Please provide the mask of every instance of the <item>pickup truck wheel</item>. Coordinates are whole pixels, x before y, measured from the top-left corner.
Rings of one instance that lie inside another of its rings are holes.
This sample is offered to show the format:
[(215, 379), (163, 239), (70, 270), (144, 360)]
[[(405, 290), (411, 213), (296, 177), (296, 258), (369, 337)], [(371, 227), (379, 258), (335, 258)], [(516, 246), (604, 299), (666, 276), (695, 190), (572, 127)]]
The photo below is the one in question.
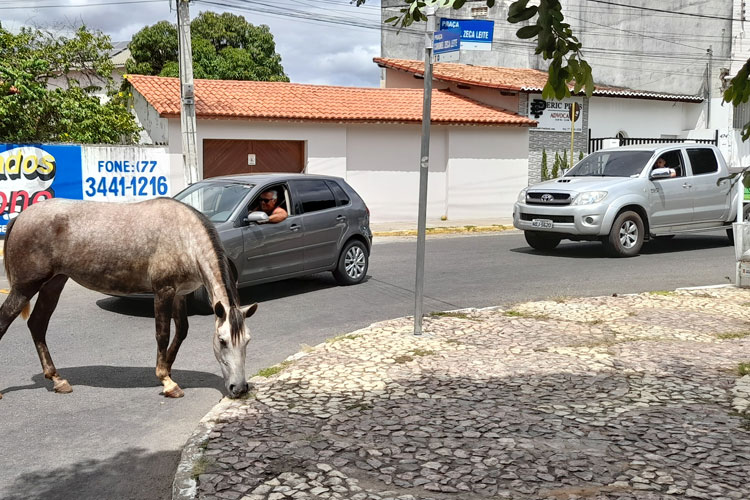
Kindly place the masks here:
[(524, 235), (527, 242), (531, 247), (537, 250), (546, 251), (552, 250), (558, 246), (562, 238), (554, 234), (535, 231), (525, 231)]
[(644, 239), (644, 227), (642, 219), (637, 213), (630, 211), (626, 211), (619, 215), (615, 220), (609, 234), (608, 238), (604, 241), (606, 249), (610, 255), (618, 257), (628, 257), (637, 255), (642, 247)]

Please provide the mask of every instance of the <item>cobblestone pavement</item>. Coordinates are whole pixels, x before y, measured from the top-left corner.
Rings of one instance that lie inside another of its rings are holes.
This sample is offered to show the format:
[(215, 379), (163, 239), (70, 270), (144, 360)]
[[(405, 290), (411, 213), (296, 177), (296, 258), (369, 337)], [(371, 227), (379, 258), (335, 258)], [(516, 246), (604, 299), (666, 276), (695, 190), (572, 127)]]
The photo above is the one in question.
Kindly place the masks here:
[(517, 499), (750, 499), (750, 374), (750, 335), (750, 289), (707, 288), (625, 296), (565, 299), (519, 304), (511, 309), (464, 310), (425, 318), (426, 337), (414, 338), (410, 318), (383, 322), (307, 350), (284, 363), (277, 375), (253, 378), (254, 393), (246, 400), (226, 402), (204, 424), (205, 433), (195, 437), (193, 458), (183, 461), (180, 498), (265, 500), (304, 499), (400, 500), (508, 498)]

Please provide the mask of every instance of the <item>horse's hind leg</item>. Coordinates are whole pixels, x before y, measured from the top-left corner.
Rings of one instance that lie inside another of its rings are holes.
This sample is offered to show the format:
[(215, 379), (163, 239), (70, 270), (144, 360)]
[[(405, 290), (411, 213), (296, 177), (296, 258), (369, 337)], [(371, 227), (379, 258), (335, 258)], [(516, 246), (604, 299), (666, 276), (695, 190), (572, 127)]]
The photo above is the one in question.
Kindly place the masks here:
[(60, 295), (68, 278), (63, 275), (57, 275), (45, 283), (41, 288), (32, 313), (28, 321), (28, 325), (41, 362), (45, 378), (52, 380), (55, 392), (62, 393), (71, 393), (72, 389), (68, 381), (60, 377), (51, 359), (46, 342), (46, 335), (50, 318), (58, 303)]
[(156, 375), (160, 380), (163, 386), (163, 393), (166, 397), (177, 398), (181, 397), (185, 394), (180, 387), (171, 379), (170, 374), (171, 365), (169, 362), (169, 356), (168, 351), (170, 335), (170, 325), (174, 303), (175, 294), (173, 290), (156, 292), (154, 302), (154, 309), (156, 328), (157, 354)]
[[(30, 299), (39, 287), (26, 287), (23, 291), (19, 287), (13, 286), (8, 296), (0, 307), (0, 339), (4, 336), (10, 325), (16, 318), (28, 305)], [(2, 398), (2, 394), (0, 394), (0, 399)]]

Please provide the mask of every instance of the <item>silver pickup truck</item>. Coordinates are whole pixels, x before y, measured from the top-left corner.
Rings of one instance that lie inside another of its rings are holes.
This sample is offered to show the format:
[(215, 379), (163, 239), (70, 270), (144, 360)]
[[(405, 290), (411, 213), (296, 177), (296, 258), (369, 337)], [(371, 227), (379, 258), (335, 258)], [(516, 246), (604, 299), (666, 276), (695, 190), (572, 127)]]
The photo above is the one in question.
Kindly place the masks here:
[[(733, 189), (728, 169), (722, 154), (715, 146), (689, 143), (626, 146), (601, 150), (587, 156), (561, 177), (534, 185), (522, 190), (514, 207), (514, 226), (524, 231), (526, 240), (531, 247), (541, 250), (553, 250), (563, 238), (578, 241), (602, 240), (608, 253), (614, 256), (632, 256), (638, 254), (645, 240), (656, 237), (665, 237), (687, 232), (726, 229), (731, 238), (731, 224), (736, 218), (736, 191), (743, 184), (737, 183)], [(744, 216), (748, 221), (750, 205), (746, 205)]]

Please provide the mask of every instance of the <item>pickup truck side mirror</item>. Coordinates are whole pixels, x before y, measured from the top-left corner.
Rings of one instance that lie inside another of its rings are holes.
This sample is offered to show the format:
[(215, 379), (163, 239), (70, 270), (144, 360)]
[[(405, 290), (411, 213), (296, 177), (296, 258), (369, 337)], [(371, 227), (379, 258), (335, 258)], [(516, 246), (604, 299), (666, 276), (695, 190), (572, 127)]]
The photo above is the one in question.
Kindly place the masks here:
[(248, 225), (246, 224), (253, 223), (262, 224), (266, 223), (270, 220), (268, 216), (265, 212), (259, 211), (255, 211), (250, 213), (242, 220), (243, 224)]
[(658, 179), (671, 178), (673, 169), (666, 167), (661, 168), (656, 168), (651, 171), (649, 178), (652, 179)]

